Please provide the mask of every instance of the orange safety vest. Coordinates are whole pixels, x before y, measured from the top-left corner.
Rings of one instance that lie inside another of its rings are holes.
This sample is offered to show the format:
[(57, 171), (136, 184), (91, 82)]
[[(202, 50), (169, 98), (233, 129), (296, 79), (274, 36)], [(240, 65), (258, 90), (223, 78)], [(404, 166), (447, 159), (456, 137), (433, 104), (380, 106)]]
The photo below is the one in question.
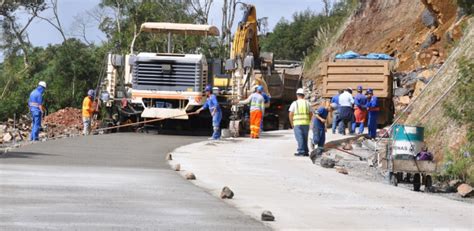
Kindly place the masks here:
[(94, 110), (93, 106), (92, 101), (89, 96), (86, 96), (83, 101), (82, 108), (82, 116), (88, 118), (90, 118), (92, 115), (94, 111)]

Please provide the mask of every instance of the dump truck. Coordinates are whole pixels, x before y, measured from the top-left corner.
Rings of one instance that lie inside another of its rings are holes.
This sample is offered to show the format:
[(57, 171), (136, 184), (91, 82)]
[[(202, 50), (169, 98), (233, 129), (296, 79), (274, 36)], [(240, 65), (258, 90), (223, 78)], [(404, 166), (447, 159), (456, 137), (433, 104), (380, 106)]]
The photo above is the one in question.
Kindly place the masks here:
[(157, 33), (166, 34), (168, 39), (167, 51), (159, 52), (142, 51), (138, 52), (134, 51), (134, 42), (137, 38), (136, 36), (131, 43), (130, 54), (124, 55), (110, 53), (107, 58), (107, 69), (100, 88), (102, 101), (106, 103), (106, 108), (115, 124), (145, 119), (162, 118), (171, 118), (175, 120), (190, 120), (188, 113), (195, 111), (205, 103), (206, 99), (204, 92), (205, 86), (210, 83), (208, 75), (208, 61), (204, 54), (198, 53), (192, 54), (172, 53), (172, 37), (174, 35), (219, 36), (219, 30), (214, 26), (176, 23), (146, 22), (141, 25), (140, 31), (137, 35), (145, 33)]
[(365, 89), (372, 88), (374, 91), (374, 95), (378, 98), (378, 102), (381, 110), (379, 114), (377, 123), (380, 125), (384, 125), (390, 123), (393, 118), (394, 108), (392, 99), (393, 93), (393, 82), (392, 69), (393, 61), (389, 60), (350, 59), (336, 59), (336, 61), (322, 63), (321, 68), (321, 74), (323, 78), (322, 95), (323, 98), (329, 99), (338, 94), (338, 91), (349, 87), (355, 90), (353, 93), (355, 97), (357, 87), (361, 86)]

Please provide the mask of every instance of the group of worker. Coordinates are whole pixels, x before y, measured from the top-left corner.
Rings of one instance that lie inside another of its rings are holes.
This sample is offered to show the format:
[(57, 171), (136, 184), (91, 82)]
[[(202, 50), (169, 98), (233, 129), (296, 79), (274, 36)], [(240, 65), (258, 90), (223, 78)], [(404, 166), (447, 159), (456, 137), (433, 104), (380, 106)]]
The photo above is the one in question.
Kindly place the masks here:
[(308, 140), (310, 125), (312, 125), (313, 138), (311, 142), (311, 147), (316, 147), (314, 154), (319, 156), (324, 150), (324, 146), (326, 138), (326, 121), (330, 110), (333, 114), (332, 127), (332, 131), (335, 135), (337, 127), (339, 133), (345, 135), (345, 126), (347, 125), (350, 134), (354, 134), (357, 127), (358, 127), (357, 135), (364, 133), (364, 124), (368, 115), (368, 136), (371, 138), (376, 138), (377, 120), (379, 109), (376, 96), (374, 96), (373, 89), (369, 88), (364, 95), (362, 86), (358, 86), (356, 96), (352, 97), (352, 89), (348, 88), (341, 90), (336, 96), (332, 97), (330, 106), (320, 106), (313, 113), (309, 102), (305, 99), (305, 95), (303, 89), (298, 89), (296, 93), (298, 99), (292, 103), (289, 109), (289, 118), (298, 146), (295, 156), (309, 156)]
[[(263, 86), (259, 85), (255, 87), (255, 92), (250, 95), (247, 99), (235, 102), (240, 105), (250, 104), (250, 137), (254, 139), (258, 139), (263, 128), (263, 117), (265, 109), (265, 104), (269, 102), (270, 98), (266, 93), (265, 95)], [(210, 139), (212, 140), (216, 140), (220, 139), (221, 135), (220, 129), (220, 125), (222, 118), (222, 111), (218, 103), (217, 98), (215, 94), (213, 94), (213, 90), (211, 86), (206, 86), (205, 90), (207, 99), (204, 105), (195, 112), (198, 114), (204, 110), (209, 109), (212, 117), (212, 121), (213, 133)]]
[[(341, 91), (331, 99), (331, 109), (333, 113), (332, 133), (335, 134), (337, 129), (339, 134), (345, 135), (346, 124), (350, 134), (362, 134), (364, 131), (364, 125), (367, 121), (368, 129), (368, 136), (372, 139), (376, 137), (377, 122), (378, 114), (380, 110), (376, 96), (374, 96), (373, 89), (368, 88), (365, 94), (363, 94), (363, 86), (357, 86), (357, 93), (355, 97), (353, 97), (351, 88), (347, 88)], [(358, 126), (358, 131), (355, 130)]]
[[(39, 134), (42, 129), (42, 124), (41, 126), (42, 119), (45, 113), (45, 108), (43, 102), (43, 96), (46, 90), (47, 86), (46, 82), (40, 81), (35, 89), (31, 92), (29, 97), (28, 104), (32, 120), (32, 130), (30, 136), (31, 141), (39, 141)], [(89, 89), (87, 95), (83, 100), (82, 108), (83, 130), (83, 135), (89, 135), (91, 131), (91, 122), (93, 114), (96, 110), (93, 104), (95, 94), (95, 90)]]

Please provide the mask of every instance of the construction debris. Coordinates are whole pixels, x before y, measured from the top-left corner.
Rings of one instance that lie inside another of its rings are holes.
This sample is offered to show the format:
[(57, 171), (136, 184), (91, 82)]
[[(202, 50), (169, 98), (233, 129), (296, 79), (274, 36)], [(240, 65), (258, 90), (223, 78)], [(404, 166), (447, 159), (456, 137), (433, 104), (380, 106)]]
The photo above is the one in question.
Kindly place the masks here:
[(474, 189), (469, 185), (464, 183), (457, 187), (457, 193), (463, 197), (469, 197), (474, 195)]
[(344, 143), (342, 144), (342, 148), (345, 150), (352, 150), (353, 148), (351, 143), (350, 142), (348, 143)]
[(68, 107), (60, 110), (45, 117), (44, 122), (45, 131), (48, 138), (53, 138), (61, 136), (66, 136), (66, 137), (70, 136), (79, 135), (82, 133), (83, 124), (82, 119), (82, 114), (80, 109)]
[(186, 172), (185, 179), (190, 180), (196, 180), (196, 176), (192, 173), (187, 173)]
[(334, 167), (336, 163), (334, 159), (327, 157), (323, 156), (325, 157), (322, 157), (320, 161), (320, 165), (325, 168), (332, 168)]
[(347, 175), (348, 173), (347, 169), (341, 166), (336, 166), (335, 168), (337, 172), (343, 174)]
[(221, 199), (232, 199), (234, 195), (233, 191), (228, 187), (226, 185), (222, 190), (220, 196)]
[(264, 221), (274, 221), (275, 219), (275, 218), (271, 211), (266, 210), (262, 212), (261, 216), (261, 220)]

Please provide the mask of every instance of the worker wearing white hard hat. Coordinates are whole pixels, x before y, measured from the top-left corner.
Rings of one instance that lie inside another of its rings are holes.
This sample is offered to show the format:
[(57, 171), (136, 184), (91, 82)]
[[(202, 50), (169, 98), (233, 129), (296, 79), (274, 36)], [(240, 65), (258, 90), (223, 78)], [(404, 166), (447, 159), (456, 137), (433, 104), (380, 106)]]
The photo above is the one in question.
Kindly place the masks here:
[(293, 128), (296, 141), (298, 145), (297, 152), (293, 155), (298, 156), (309, 156), (308, 139), (309, 131), (309, 127), (311, 120), (311, 108), (309, 102), (305, 98), (304, 89), (300, 88), (296, 90), (297, 100), (293, 102), (290, 106), (289, 111), (289, 119), (290, 123)]
[(43, 102), (43, 95), (45, 91), (46, 87), (46, 82), (42, 81), (41, 80), (38, 84), (37, 88), (32, 91), (29, 98), (28, 103), (29, 108), (32, 119), (32, 129), (30, 137), (31, 142), (32, 141), (38, 141), (39, 139), (39, 133), (41, 129), (41, 122), (44, 111)]

